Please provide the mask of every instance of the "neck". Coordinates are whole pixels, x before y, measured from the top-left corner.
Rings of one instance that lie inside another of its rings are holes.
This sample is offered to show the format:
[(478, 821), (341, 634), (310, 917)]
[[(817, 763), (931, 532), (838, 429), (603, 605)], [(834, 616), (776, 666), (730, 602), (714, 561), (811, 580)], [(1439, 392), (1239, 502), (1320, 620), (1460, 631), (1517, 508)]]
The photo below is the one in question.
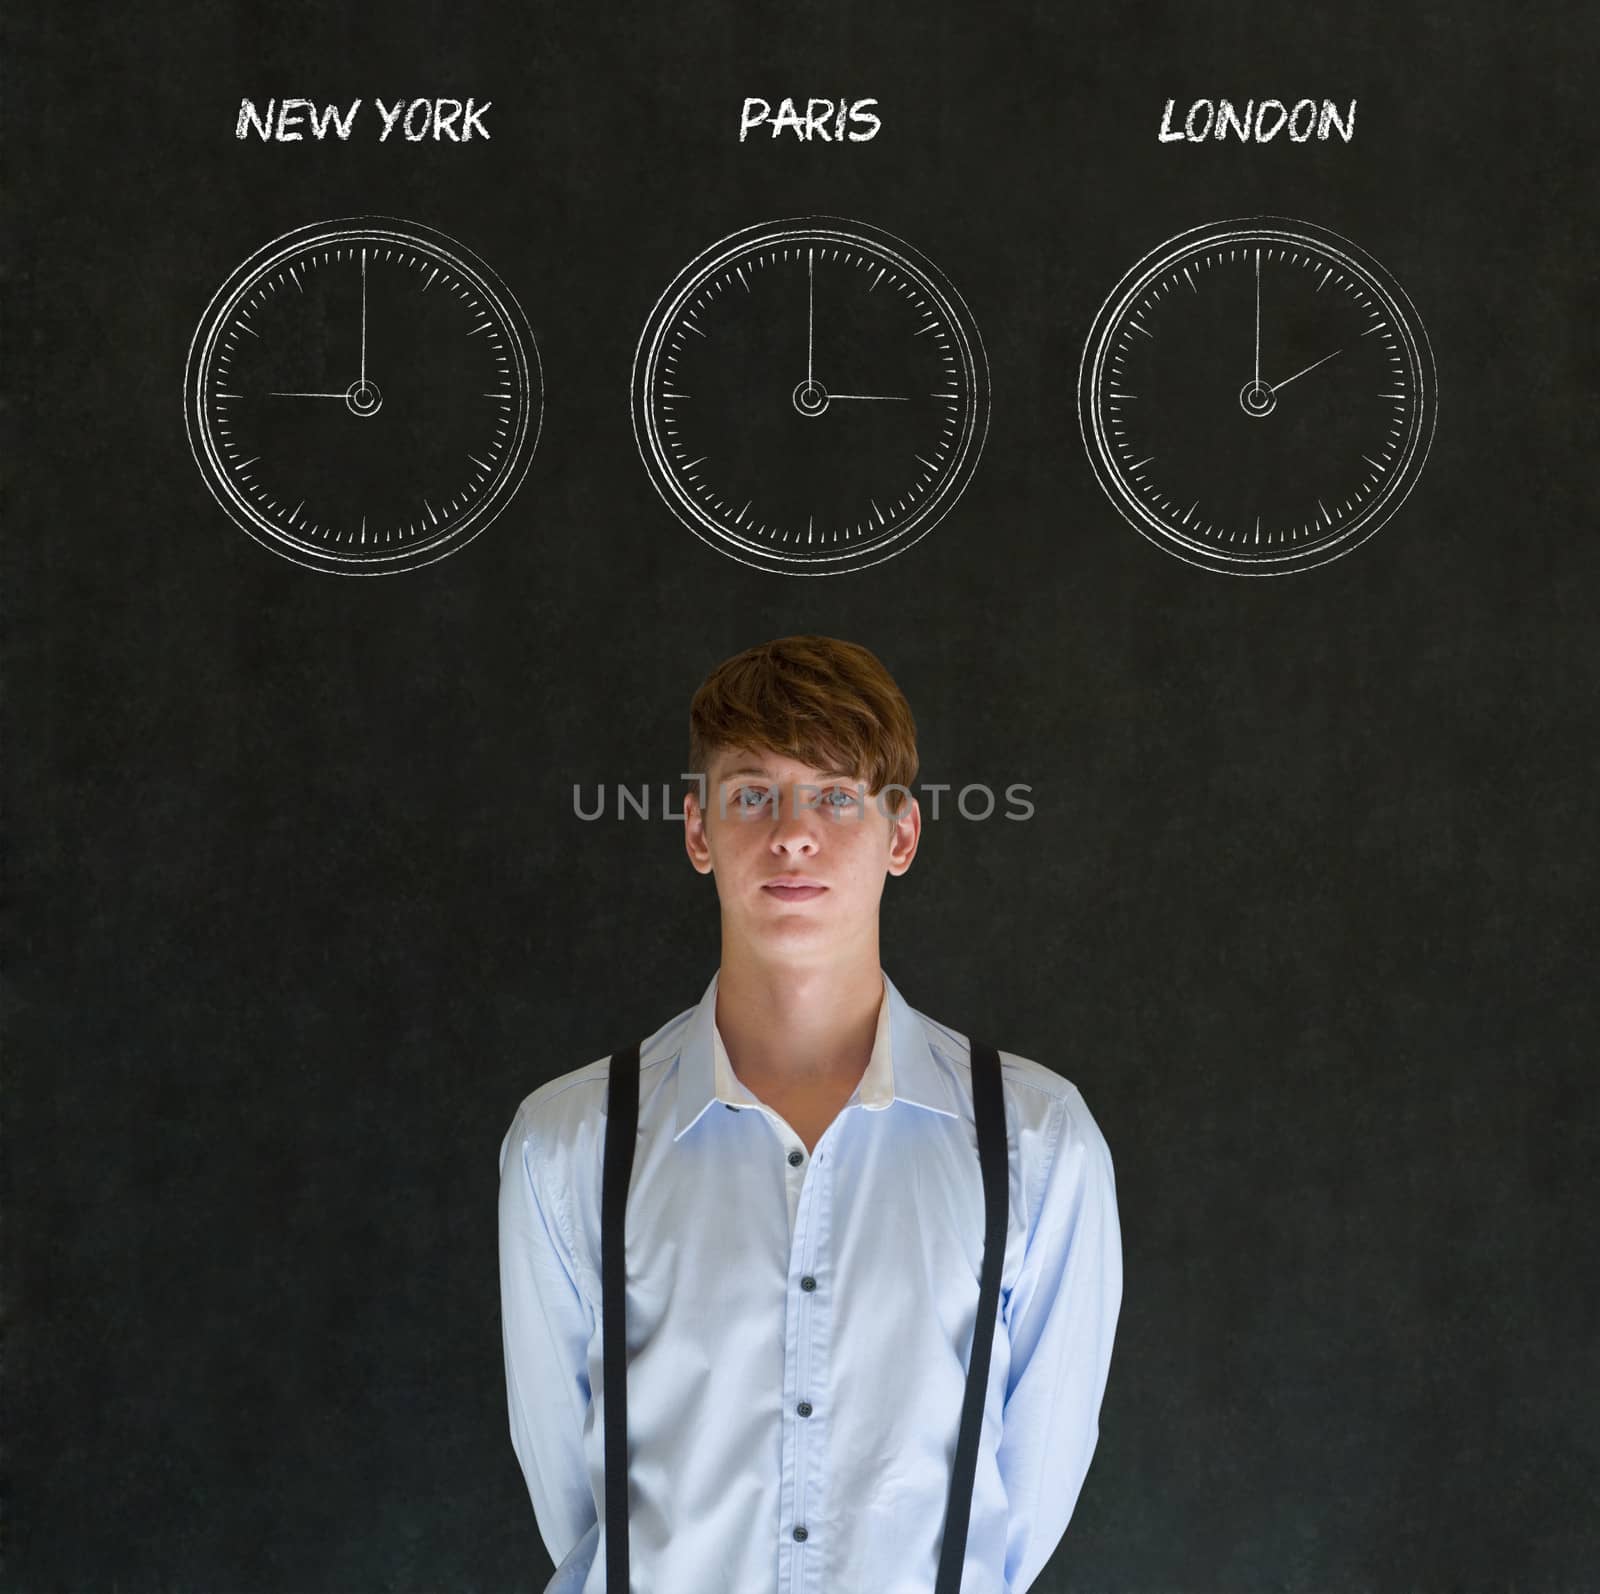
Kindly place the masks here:
[(716, 1023), (737, 1076), (759, 1096), (761, 1088), (855, 1086), (870, 1060), (880, 1006), (887, 998), (875, 940), (869, 957), (856, 956), (846, 963), (813, 967), (780, 967), (765, 963), (747, 951), (725, 945), (717, 983)]

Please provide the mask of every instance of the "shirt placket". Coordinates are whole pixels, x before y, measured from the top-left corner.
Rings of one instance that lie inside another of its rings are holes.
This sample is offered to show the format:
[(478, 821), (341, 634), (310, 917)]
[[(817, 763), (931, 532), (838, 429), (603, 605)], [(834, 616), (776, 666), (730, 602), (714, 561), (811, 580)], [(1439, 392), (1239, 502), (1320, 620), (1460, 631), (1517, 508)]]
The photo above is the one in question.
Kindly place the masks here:
[(800, 1183), (786, 1285), (783, 1455), (778, 1551), (778, 1594), (822, 1594), (821, 1565), (826, 1543), (820, 1536), (828, 1497), (824, 1424), (828, 1418), (818, 1393), (826, 1388), (833, 1274), (830, 1254), (831, 1194), (829, 1146), (838, 1120), (823, 1135), (807, 1165), (803, 1146), (779, 1118), (773, 1118), (788, 1161), (788, 1177)]

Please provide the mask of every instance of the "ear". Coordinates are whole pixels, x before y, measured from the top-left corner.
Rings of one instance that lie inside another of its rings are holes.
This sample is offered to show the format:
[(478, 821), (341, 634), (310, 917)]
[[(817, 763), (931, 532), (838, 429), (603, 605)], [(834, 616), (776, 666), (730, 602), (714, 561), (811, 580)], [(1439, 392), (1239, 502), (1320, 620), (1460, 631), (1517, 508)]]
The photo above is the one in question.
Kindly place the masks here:
[(898, 815), (891, 816), (888, 873), (896, 876), (903, 875), (909, 868), (917, 850), (921, 829), (920, 805), (915, 797), (907, 797)]
[(709, 874), (713, 872), (711, 852), (707, 835), (705, 813), (702, 803), (694, 792), (688, 792), (683, 799), (685, 849), (693, 866), (700, 874)]

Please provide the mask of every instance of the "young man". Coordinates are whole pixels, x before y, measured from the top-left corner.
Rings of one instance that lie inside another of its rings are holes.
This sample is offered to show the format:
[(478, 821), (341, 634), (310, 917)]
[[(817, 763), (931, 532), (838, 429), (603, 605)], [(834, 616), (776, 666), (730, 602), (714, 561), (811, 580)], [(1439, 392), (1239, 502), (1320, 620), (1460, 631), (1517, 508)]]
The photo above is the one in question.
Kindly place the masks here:
[[(978, 1306), (985, 1228), (969, 1039), (911, 1008), (879, 964), (879, 905), (886, 875), (904, 875), (918, 850), (915, 727), (904, 697), (874, 654), (849, 642), (799, 635), (747, 650), (714, 670), (691, 703), (690, 768), (708, 778), (684, 800), (684, 840), (693, 868), (714, 878), (721, 909), (721, 963), (700, 1001), (641, 1042), (636, 1135), (626, 1207), (627, 1551), (635, 1586), (654, 1594), (920, 1594), (933, 1590)], [(1006, 1238), (961, 1581), (966, 1594), (1022, 1594), (1065, 1532), (1094, 1450), (1123, 1282), (1111, 1155), (1078, 1089), (1044, 1064), (1000, 1052), (1008, 1176)], [(606, 1549), (601, 1214), (610, 1057), (548, 1081), (523, 1100), (500, 1147), (499, 1235), (504, 1347), (511, 1434), (561, 1594), (604, 1594)], [(1001, 951), (980, 923), (943, 926), (972, 944), (974, 977)]]

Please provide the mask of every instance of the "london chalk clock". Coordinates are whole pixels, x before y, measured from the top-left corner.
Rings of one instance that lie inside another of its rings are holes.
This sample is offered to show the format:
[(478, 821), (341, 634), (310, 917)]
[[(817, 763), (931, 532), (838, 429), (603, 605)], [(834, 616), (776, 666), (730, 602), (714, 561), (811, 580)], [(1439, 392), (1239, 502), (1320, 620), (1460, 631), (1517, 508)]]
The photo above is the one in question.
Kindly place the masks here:
[(1357, 547), (1390, 518), (1411, 491), (1428, 453), (1436, 415), (1436, 370), (1425, 330), (1405, 292), (1371, 256), (1328, 228), (1278, 217), (1259, 217), (1192, 228), (1151, 253), (1130, 270), (1101, 307), (1084, 348), (1079, 375), (1079, 420), (1086, 448), (1102, 488), (1135, 530), (1174, 556), (1204, 568), (1253, 577), (1289, 573), (1323, 564)]
[(960, 498), (978, 462), (989, 422), (988, 369), (979, 333), (963, 299), (930, 260), (882, 228), (841, 218), (814, 216), (754, 225), (718, 242), (685, 267), (660, 298), (643, 329), (634, 360), (632, 396), (636, 442), (650, 478), (675, 515), (699, 538), (733, 559), (766, 571), (811, 577), (860, 570), (901, 553), (929, 532)]
[(461, 244), (428, 226), (387, 217), (363, 216), (308, 225), (276, 239), (239, 267), (212, 299), (192, 340), (185, 378), (185, 416), (191, 448), (208, 487), (234, 521), (265, 547), (301, 565), (324, 572), (368, 576), (409, 570), (436, 561), (464, 546), (504, 509), (527, 470), (542, 418), (542, 385), (536, 345), (520, 306), (494, 272)]

